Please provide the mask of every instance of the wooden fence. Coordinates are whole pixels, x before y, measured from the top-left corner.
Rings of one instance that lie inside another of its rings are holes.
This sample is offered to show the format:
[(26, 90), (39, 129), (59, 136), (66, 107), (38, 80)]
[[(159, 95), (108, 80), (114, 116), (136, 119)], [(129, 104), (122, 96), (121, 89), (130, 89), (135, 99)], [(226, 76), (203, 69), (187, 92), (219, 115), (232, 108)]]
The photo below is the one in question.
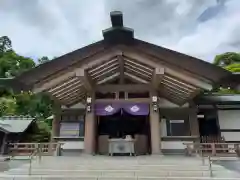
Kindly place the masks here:
[(25, 155), (30, 155), (35, 152), (33, 151), (39, 150), (37, 151), (41, 152), (41, 155), (53, 155), (56, 149), (61, 147), (62, 144), (60, 143), (11, 143), (7, 145), (8, 153), (8, 154), (13, 156), (20, 155), (18, 156)]
[(195, 153), (204, 156), (240, 156), (240, 144), (232, 143), (183, 143), (186, 147), (186, 153), (187, 155), (191, 155)]

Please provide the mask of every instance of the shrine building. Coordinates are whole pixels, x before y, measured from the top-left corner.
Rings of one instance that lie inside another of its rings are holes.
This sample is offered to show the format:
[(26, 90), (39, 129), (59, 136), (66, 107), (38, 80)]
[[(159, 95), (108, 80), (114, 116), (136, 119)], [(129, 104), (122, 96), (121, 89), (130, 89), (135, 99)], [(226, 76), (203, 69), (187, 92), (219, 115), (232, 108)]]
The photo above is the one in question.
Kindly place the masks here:
[[(123, 17), (121, 12), (116, 11), (111, 13), (111, 19), (112, 27), (102, 31), (104, 39), (40, 65), (31, 70), (24, 73), (12, 80), (12, 84), (16, 89), (36, 93), (44, 92), (50, 95), (54, 101), (54, 109), (52, 129), (52, 140), (66, 143), (65, 148), (81, 150), (88, 154), (110, 154), (109, 142), (119, 143), (128, 137), (133, 140), (134, 153), (138, 155), (180, 152), (184, 150), (183, 142), (195, 142), (216, 140), (228, 142), (240, 142), (240, 95), (215, 95), (208, 92), (216, 88), (239, 88), (239, 76), (205, 61), (134, 38), (134, 30), (123, 26)], [(119, 146), (116, 152), (124, 151), (124, 146)]]

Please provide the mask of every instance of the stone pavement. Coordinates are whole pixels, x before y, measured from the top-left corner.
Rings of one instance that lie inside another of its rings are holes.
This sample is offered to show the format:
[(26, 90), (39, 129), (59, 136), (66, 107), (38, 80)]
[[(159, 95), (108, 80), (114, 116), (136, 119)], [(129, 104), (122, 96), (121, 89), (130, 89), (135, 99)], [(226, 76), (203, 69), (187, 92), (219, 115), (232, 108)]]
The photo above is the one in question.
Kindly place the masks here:
[(240, 159), (237, 157), (221, 157), (223, 158), (219, 158), (215, 159), (213, 158), (215, 164), (221, 165), (222, 166), (226, 168), (227, 169), (238, 172), (239, 174), (240, 172)]
[(67, 180), (71, 179), (94, 180), (112, 180), (116, 179), (123, 180), (134, 180), (138, 179), (147, 180), (166, 180), (170, 179), (181, 180), (199, 180), (218, 179), (227, 180), (240, 179), (240, 175), (238, 172), (232, 171), (218, 164), (212, 164), (213, 179), (210, 175), (209, 164), (206, 158), (204, 164), (202, 160), (203, 159), (195, 157), (173, 156), (149, 156), (127, 157), (90, 156), (81, 155), (74, 157), (68, 157), (64, 156), (60, 157), (43, 157), (40, 163), (37, 158), (33, 161), (31, 175), (29, 175), (29, 164), (22, 165), (21, 167), (15, 168), (0, 174), (0, 179), (11, 180), (50, 180), (56, 179)]

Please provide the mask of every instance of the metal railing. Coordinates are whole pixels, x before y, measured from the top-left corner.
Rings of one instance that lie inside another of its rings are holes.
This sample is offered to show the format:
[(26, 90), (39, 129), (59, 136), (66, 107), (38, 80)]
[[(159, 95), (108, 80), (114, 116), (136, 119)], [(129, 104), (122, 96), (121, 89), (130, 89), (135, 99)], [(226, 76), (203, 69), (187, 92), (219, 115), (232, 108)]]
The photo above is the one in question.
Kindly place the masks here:
[(29, 164), (28, 175), (31, 175), (32, 173), (32, 161), (35, 155), (36, 157), (39, 152), (37, 148), (29, 157)]
[(195, 154), (200, 156), (202, 160), (202, 165), (206, 165), (206, 161), (205, 163), (206, 158), (206, 156), (208, 160), (207, 163), (210, 174), (210, 178), (214, 176), (214, 171), (212, 166), (214, 159), (219, 160), (223, 157), (240, 157), (240, 144), (238, 143), (184, 143), (182, 144), (186, 145), (186, 153), (189, 157), (190, 156), (195, 153)]
[(12, 160), (15, 156), (24, 155), (29, 155), (29, 162), (28, 175), (32, 175), (32, 162), (34, 158), (34, 157), (38, 157), (38, 162), (41, 163), (42, 157), (42, 156), (47, 155), (53, 155), (56, 150), (58, 155), (61, 148), (62, 143), (10, 143), (8, 149)]
[(208, 163), (209, 167), (210, 177), (213, 177), (213, 172), (212, 165), (212, 161), (210, 156), (208, 156)]

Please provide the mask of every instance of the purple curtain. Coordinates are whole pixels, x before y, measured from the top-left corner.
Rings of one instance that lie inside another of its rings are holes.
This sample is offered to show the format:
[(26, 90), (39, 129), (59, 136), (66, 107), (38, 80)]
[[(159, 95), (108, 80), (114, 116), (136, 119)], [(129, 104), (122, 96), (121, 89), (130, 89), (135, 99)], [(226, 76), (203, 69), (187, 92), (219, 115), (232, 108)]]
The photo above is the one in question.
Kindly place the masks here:
[(95, 114), (98, 116), (107, 116), (112, 115), (120, 111), (121, 107), (121, 105), (116, 103), (111, 103), (113, 104), (107, 103), (98, 103), (96, 104), (95, 105)]
[(127, 103), (125, 104), (126, 103), (122, 104), (122, 106), (123, 110), (132, 115), (148, 115), (149, 113), (149, 104), (143, 103)]

